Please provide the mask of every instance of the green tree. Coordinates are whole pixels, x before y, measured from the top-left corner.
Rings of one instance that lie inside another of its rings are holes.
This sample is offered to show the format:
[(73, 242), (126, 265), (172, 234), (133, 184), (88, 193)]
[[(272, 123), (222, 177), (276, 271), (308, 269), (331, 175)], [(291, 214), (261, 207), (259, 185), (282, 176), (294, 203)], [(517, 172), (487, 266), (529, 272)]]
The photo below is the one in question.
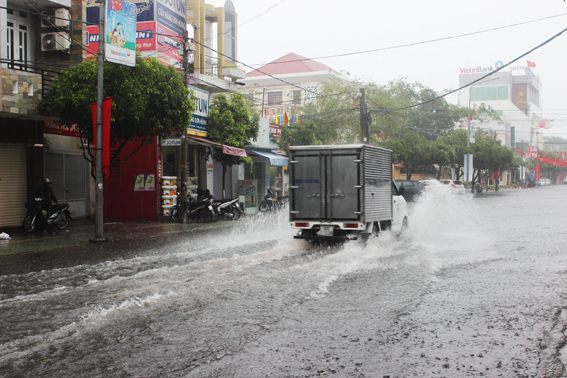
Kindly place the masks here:
[[(207, 125), (207, 137), (212, 141), (222, 144), (243, 149), (250, 145), (252, 140), (256, 140), (259, 132), (259, 115), (255, 113), (251, 115), (246, 105), (245, 100), (241, 95), (233, 95), (217, 94), (213, 98), (210, 108)], [(225, 175), (228, 167), (251, 161), (247, 158), (224, 154), (221, 148), (209, 150), (212, 155), (214, 160), (218, 161), (223, 166), (222, 181), (222, 194), (225, 198)]]
[(315, 123), (311, 120), (306, 120), (303, 125), (296, 125), (290, 126), (286, 125), (282, 126), (282, 131), (280, 140), (278, 141), (278, 145), (280, 149), (287, 151), (290, 146), (315, 145), (323, 144), (315, 138), (316, 131), (316, 127)]
[(381, 147), (387, 148), (393, 150), (393, 159), (395, 163), (403, 163), (407, 175), (407, 179), (410, 180), (412, 175), (419, 167), (424, 165), (426, 153), (425, 152), (426, 145), (428, 141), (417, 132), (413, 130), (405, 129), (401, 129), (398, 134), (381, 143)]
[(426, 144), (424, 149), (430, 164), (438, 165), (437, 176), (438, 181), (446, 167), (452, 167), (452, 162), (455, 161), (456, 155), (454, 147), (450, 145), (445, 143), (443, 139), (438, 139), (427, 144)]
[[(136, 66), (131, 67), (105, 62), (104, 67), (104, 97), (112, 97), (112, 105), (110, 134), (112, 154), (111, 165), (121, 164), (136, 152), (145, 143), (152, 143), (156, 136), (163, 137), (176, 130), (184, 133), (189, 125), (194, 105), (190, 93), (183, 83), (181, 75), (171, 66), (165, 66), (155, 58), (142, 58), (139, 54), (136, 59)], [(93, 142), (93, 128), (91, 104), (97, 100), (97, 64), (93, 61), (86, 61), (58, 75), (52, 84), (48, 92), (39, 102), (37, 107), (40, 114), (57, 117), (56, 124), (68, 127), (76, 125), (84, 142)], [(90, 143), (82, 143), (84, 156), (91, 164), (91, 174), (94, 178), (95, 166), (94, 151), (87, 147)], [(139, 143), (138, 149), (128, 156), (118, 159), (123, 148), (131, 140)]]

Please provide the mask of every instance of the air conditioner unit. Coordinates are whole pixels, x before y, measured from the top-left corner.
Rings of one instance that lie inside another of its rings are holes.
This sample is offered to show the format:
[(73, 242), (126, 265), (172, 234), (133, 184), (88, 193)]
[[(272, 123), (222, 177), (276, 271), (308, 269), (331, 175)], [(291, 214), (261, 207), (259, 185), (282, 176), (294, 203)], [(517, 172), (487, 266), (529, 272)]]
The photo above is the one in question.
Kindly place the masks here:
[(56, 27), (62, 27), (67, 28), (70, 24), (70, 14), (68, 9), (64, 8), (59, 8), (54, 10), (54, 15), (50, 14), (51, 15), (43, 15), (41, 18), (41, 26), (45, 28)]
[(65, 50), (69, 50), (70, 44), (71, 42), (69, 34), (65, 32), (56, 32), (52, 33), (42, 33), (41, 38), (41, 45), (42, 51), (50, 51)]

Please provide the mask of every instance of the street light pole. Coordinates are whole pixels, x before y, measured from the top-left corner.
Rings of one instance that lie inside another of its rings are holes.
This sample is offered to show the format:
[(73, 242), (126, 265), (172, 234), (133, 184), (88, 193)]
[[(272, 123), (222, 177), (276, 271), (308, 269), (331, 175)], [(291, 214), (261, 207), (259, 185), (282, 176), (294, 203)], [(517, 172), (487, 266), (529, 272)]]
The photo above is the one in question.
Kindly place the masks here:
[[(499, 79), (501, 77), (497, 76), (488, 80), (475, 83), (469, 86), (469, 90), (468, 107), (467, 130), (468, 128), (467, 137), (467, 152), (465, 162), (465, 180), (468, 182), (470, 158), (470, 137), (471, 127), (470, 129), (471, 97), (472, 89), (475, 85), (482, 84)], [(474, 186), (471, 182), (471, 193), (474, 193)], [(472, 179), (474, 182), (474, 173)]]

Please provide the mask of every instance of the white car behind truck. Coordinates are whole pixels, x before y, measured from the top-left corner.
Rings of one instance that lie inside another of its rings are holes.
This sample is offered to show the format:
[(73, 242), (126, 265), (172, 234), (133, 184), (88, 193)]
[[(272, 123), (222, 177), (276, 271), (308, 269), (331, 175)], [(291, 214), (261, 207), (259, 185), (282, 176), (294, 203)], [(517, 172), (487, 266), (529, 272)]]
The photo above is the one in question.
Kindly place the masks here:
[(318, 242), (351, 240), (356, 239), (367, 240), (370, 235), (385, 230), (400, 234), (408, 223), (408, 211), (406, 202), (402, 195), (404, 188), (398, 189), (392, 179), (392, 150), (361, 144), (355, 145), (300, 146), (290, 147), (290, 218), (291, 228), (299, 230), (295, 238)]

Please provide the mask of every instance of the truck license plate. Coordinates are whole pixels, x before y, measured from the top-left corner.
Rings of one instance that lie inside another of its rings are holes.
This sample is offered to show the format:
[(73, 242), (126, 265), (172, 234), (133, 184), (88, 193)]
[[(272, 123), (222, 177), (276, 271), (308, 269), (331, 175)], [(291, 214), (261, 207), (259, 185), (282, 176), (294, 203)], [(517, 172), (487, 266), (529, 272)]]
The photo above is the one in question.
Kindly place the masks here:
[(324, 236), (333, 236), (333, 227), (331, 226), (321, 226), (320, 230), (319, 235)]

